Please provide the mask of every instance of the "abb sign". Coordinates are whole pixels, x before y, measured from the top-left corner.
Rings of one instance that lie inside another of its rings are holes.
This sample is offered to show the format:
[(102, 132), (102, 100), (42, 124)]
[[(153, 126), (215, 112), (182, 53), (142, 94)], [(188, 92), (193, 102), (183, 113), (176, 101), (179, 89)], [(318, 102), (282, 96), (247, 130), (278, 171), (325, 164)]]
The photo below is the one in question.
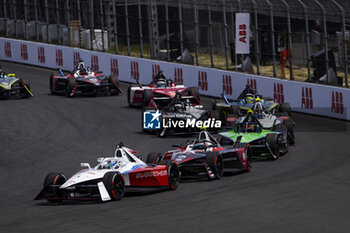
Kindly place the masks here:
[(111, 70), (111, 74), (114, 75), (119, 76), (119, 73), (118, 62), (117, 58), (111, 58), (110, 60)]
[(63, 66), (63, 61), (62, 50), (60, 49), (56, 49), (56, 65), (59, 66)]
[(228, 95), (232, 95), (232, 79), (230, 75), (223, 75), (222, 81), (223, 85), (223, 94)]
[(99, 65), (98, 56), (96, 55), (91, 55), (91, 69), (94, 71), (98, 71), (99, 69)]
[(155, 64), (152, 64), (152, 80), (154, 80), (158, 73), (160, 69), (160, 66)]
[(198, 71), (198, 89), (203, 91), (207, 91), (208, 89), (207, 73), (208, 72), (202, 71)]
[(279, 83), (274, 83), (274, 102), (280, 103), (284, 103), (284, 91), (283, 84)]
[(236, 13), (236, 53), (239, 54), (250, 54), (249, 32), (250, 18), (250, 14), (248, 13)]
[(131, 61), (131, 79), (139, 80), (139, 63), (136, 61)]
[(183, 84), (183, 69), (181, 68), (175, 68), (174, 71), (174, 82), (178, 84)]
[(5, 56), (9, 58), (13, 57), (12, 56), (11, 47), (11, 43), (9, 42), (5, 42), (4, 45)]
[(45, 48), (40, 46), (38, 48), (38, 62), (41, 63), (45, 63)]
[(247, 79), (247, 85), (250, 85), (251, 88), (254, 93), (258, 92), (257, 91), (257, 81), (254, 79)]
[(302, 98), (301, 107), (307, 109), (313, 109), (313, 103), (312, 88), (306, 87), (302, 87)]
[(336, 91), (332, 91), (332, 101), (331, 112), (339, 114), (343, 114), (344, 112), (343, 95), (343, 93), (341, 92)]
[(73, 52), (73, 63), (75, 68), (79, 63), (80, 57), (80, 53), (78, 52)]
[(21, 47), (21, 59), (24, 60), (28, 60), (28, 58), (27, 45), (25, 44), (21, 44), (20, 49)]

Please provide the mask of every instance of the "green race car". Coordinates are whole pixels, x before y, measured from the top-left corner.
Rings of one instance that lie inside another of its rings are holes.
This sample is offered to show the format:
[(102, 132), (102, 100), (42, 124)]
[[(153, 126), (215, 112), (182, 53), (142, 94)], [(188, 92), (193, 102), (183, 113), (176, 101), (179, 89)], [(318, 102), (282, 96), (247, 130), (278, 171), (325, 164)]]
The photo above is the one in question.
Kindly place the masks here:
[(221, 132), (219, 134), (218, 140), (220, 144), (225, 145), (236, 145), (239, 143), (248, 143), (251, 151), (252, 156), (256, 158), (267, 158), (278, 159), (280, 155), (288, 152), (288, 139), (286, 126), (283, 124), (274, 125), (271, 129), (265, 129), (256, 117), (253, 114), (249, 113), (239, 121), (237, 121), (234, 128), (227, 131)]

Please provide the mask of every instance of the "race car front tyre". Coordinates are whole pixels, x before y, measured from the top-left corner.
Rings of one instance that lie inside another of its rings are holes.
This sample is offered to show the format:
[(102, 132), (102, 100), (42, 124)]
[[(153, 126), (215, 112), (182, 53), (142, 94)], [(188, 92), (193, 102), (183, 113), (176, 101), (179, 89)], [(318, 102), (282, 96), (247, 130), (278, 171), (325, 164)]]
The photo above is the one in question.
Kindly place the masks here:
[(73, 97), (74, 95), (74, 93), (73, 92), (76, 86), (76, 80), (74, 78), (70, 77), (67, 78), (66, 89), (66, 96), (69, 97)]
[(146, 161), (147, 164), (158, 164), (161, 158), (161, 153), (156, 152), (152, 152), (148, 154)]
[(116, 75), (112, 75), (109, 77), (110, 87), (111, 85), (110, 91), (111, 89), (111, 95), (117, 95), (122, 92), (120, 90), (119, 80), (117, 76)]
[(279, 111), (282, 113), (284, 112), (288, 114), (290, 117), (291, 115), (291, 108), (289, 104), (290, 103), (281, 103), (279, 107)]
[(168, 177), (169, 189), (172, 190), (176, 190), (180, 182), (180, 171), (178, 166), (177, 163), (171, 160), (163, 160), (158, 164), (162, 165), (166, 165), (167, 167)]
[(278, 135), (276, 134), (271, 133), (266, 135), (266, 142), (270, 150), (270, 151), (273, 155), (273, 159), (276, 160), (279, 158), (280, 151), (278, 139)]
[(143, 106), (148, 106), (151, 101), (153, 100), (154, 96), (153, 91), (149, 89), (144, 89), (143, 94)]
[(54, 90), (53, 87), (54, 77), (53, 79), (54, 74), (52, 73), (51, 72), (50, 79), (50, 87), (49, 85), (50, 89), (50, 93), (53, 94), (56, 92)]
[(121, 200), (124, 195), (125, 191), (125, 181), (123, 175), (119, 172), (109, 172), (105, 174), (103, 178), (103, 183), (112, 201), (116, 201)]
[(129, 107), (131, 107), (131, 85), (129, 85), (127, 91), (127, 99)]
[(215, 179), (220, 179), (223, 175), (224, 168), (224, 164), (223, 160), (222, 155), (215, 151), (210, 151), (212, 152), (208, 152), (206, 156), (206, 162), (209, 167), (214, 175), (215, 175)]
[[(45, 177), (43, 185), (44, 189), (48, 186), (51, 185), (61, 185), (65, 183), (66, 179), (66, 178), (62, 173), (52, 172)], [(57, 200), (53, 199), (48, 199), (48, 202), (53, 203), (58, 203), (63, 201), (60, 199)], [(59, 193), (55, 193), (55, 196), (58, 197), (59, 197)]]
[(198, 101), (200, 101), (200, 97), (199, 92), (197, 87), (190, 87), (188, 88), (189, 92), (189, 95), (191, 95), (195, 97)]

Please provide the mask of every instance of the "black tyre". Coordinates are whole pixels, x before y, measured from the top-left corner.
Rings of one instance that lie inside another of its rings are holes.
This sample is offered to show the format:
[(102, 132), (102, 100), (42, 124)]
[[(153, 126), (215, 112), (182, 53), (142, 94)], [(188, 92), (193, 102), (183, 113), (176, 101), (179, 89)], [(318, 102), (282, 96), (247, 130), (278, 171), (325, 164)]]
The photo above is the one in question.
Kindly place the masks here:
[(158, 164), (160, 160), (162, 155), (161, 154), (161, 153), (156, 152), (152, 152), (148, 154), (146, 161), (147, 164)]
[(279, 107), (279, 112), (283, 113), (284, 112), (288, 114), (290, 117), (291, 115), (291, 108), (289, 104), (290, 103), (281, 103)]
[[(50, 185), (61, 185), (65, 183), (66, 179), (66, 177), (61, 173), (54, 172), (50, 173), (45, 177), (43, 185), (44, 189), (48, 187)], [(63, 201), (61, 200), (55, 200), (49, 199), (48, 202), (53, 203), (58, 203)], [(55, 197), (59, 197), (61, 195), (58, 193), (59, 192), (55, 193)], [(46, 189), (49, 190), (51, 189)]]
[(154, 96), (153, 91), (149, 89), (144, 89), (143, 94), (143, 106), (148, 106), (151, 101), (153, 100)]
[(169, 160), (163, 160), (158, 164), (162, 165), (166, 165), (167, 166), (168, 176), (169, 189), (172, 190), (176, 190), (180, 182), (180, 171), (178, 166), (175, 161)]
[(290, 119), (287, 124), (287, 136), (288, 144), (291, 145), (295, 145), (294, 127), (293, 123)]
[(215, 151), (211, 152), (208, 152), (206, 156), (206, 162), (215, 176), (216, 179), (220, 179), (222, 177), (224, 170), (224, 164), (222, 156), (217, 152)]
[(238, 117), (234, 114), (228, 114), (227, 113), (226, 118), (224, 122), (225, 122), (225, 126), (228, 127), (232, 128), (232, 129), (236, 128), (237, 124), (236, 125), (236, 121), (233, 121), (231, 120)]
[(266, 142), (269, 147), (270, 151), (274, 155), (273, 157), (276, 161), (279, 158), (280, 152), (279, 144), (278, 139), (278, 135), (276, 134), (271, 133), (266, 135)]
[(105, 174), (103, 178), (103, 184), (104, 184), (109, 195), (112, 201), (116, 201), (121, 200), (124, 195), (125, 191), (125, 183), (124, 178), (122, 174), (118, 172), (109, 172)]
[(127, 99), (129, 107), (131, 107), (131, 85), (129, 85), (127, 91)]
[(231, 105), (230, 108), (230, 113), (234, 115), (235, 117), (239, 117), (241, 114), (240, 107), (236, 105)]
[(19, 81), (19, 86), (22, 87), (21, 91), (21, 95), (23, 98), (27, 98), (31, 97), (30, 92), (29, 94), (28, 89), (29, 91), (31, 90), (30, 83), (26, 81), (22, 78), (20, 78)]
[(215, 98), (212, 103), (212, 109), (214, 112), (217, 108), (217, 101)]
[(191, 95), (195, 97), (198, 101), (200, 101), (200, 97), (199, 92), (197, 87), (190, 87), (188, 88), (189, 94), (190, 95)]
[(109, 78), (110, 87), (111, 95), (117, 95), (122, 92), (120, 90), (119, 80), (117, 76), (115, 75), (111, 75)]
[(72, 97), (74, 96), (70, 94), (74, 91), (74, 90), (76, 86), (76, 82), (75, 78), (71, 77), (69, 77), (67, 78), (66, 89), (66, 96), (68, 97)]
[(54, 74), (52, 73), (51, 73), (50, 78), (50, 93), (53, 94), (55, 93), (55, 90), (53, 89), (54, 83), (54, 77), (53, 79)]

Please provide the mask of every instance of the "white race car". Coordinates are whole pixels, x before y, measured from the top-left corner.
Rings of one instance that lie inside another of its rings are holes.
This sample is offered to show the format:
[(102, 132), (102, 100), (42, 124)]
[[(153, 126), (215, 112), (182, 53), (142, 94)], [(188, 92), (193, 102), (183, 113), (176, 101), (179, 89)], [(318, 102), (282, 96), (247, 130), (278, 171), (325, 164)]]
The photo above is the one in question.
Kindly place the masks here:
[(160, 165), (149, 164), (144, 163), (134, 151), (125, 147), (120, 143), (117, 147), (114, 156), (110, 157), (96, 159), (99, 163), (92, 169), (88, 163), (81, 163), (81, 166), (87, 168), (80, 171), (67, 180), (63, 174), (59, 173), (49, 173), (45, 178), (42, 191), (38, 194), (34, 200), (40, 200), (45, 199), (51, 202), (60, 202), (63, 200), (100, 200), (104, 201), (115, 200), (120, 200), (129, 187), (133, 190), (140, 188), (149, 188), (153, 189), (162, 188), (168, 188), (171, 190), (175, 190), (179, 184), (180, 174), (177, 164), (173, 162), (165, 161)]

